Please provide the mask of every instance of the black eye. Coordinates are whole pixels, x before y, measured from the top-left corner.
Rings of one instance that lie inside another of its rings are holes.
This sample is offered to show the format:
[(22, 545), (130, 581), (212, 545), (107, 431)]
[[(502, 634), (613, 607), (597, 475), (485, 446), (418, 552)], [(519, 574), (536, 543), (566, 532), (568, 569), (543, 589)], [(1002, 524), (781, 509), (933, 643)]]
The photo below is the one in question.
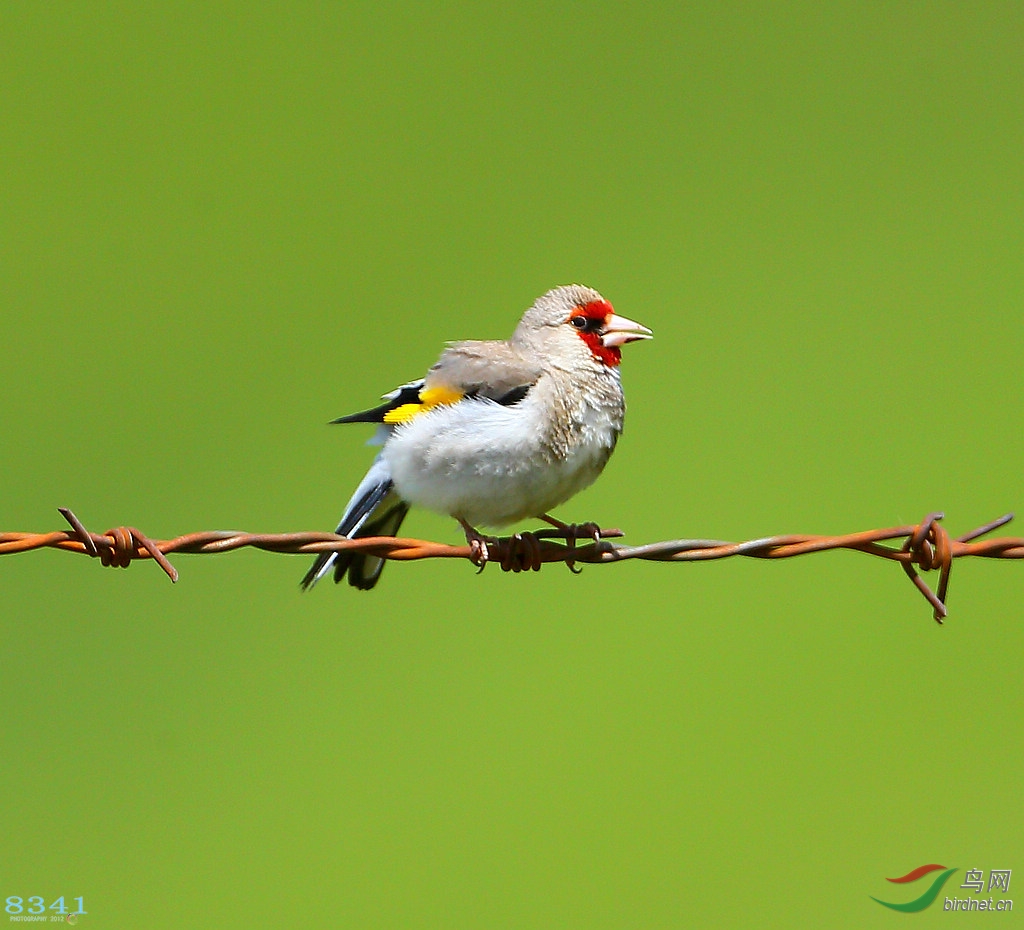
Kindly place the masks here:
[(569, 318), (569, 322), (580, 332), (591, 333), (597, 332), (600, 328), (602, 321), (598, 319), (580, 315)]

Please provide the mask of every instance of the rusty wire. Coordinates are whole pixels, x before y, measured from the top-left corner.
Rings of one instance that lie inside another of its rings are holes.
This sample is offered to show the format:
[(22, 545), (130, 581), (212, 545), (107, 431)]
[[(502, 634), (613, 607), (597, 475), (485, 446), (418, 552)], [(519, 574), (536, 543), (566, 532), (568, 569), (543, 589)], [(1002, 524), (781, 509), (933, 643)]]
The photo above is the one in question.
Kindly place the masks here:
[[(546, 529), (488, 541), (489, 559), (508, 571), (538, 570), (546, 562), (601, 564), (636, 559), (655, 561), (705, 561), (737, 556), (765, 559), (778, 559), (834, 549), (849, 549), (899, 562), (913, 583), (932, 606), (934, 619), (941, 624), (945, 616), (949, 579), (953, 560), (969, 556), (1005, 559), (1024, 559), (1024, 538), (979, 538), (1010, 522), (1012, 513), (952, 539), (941, 525), (942, 513), (932, 513), (916, 526), (900, 526), (836, 536), (782, 535), (735, 543), (704, 539), (674, 540), (637, 546), (614, 545), (607, 540), (623, 536), (620, 530), (602, 530), (600, 539), (578, 547), (577, 528)], [(232, 531), (197, 532), (166, 540), (153, 540), (133, 527), (119, 527), (102, 534), (90, 533), (68, 508), (58, 508), (72, 528), (43, 534), (0, 532), (0, 555), (48, 547), (89, 554), (108, 566), (127, 567), (133, 560), (153, 558), (174, 582), (179, 575), (165, 556), (170, 553), (218, 553), (246, 547), (281, 553), (314, 554), (326, 551), (361, 551), (396, 561), (435, 558), (469, 559), (484, 568), (471, 545), (456, 546), (402, 537), (372, 537), (352, 539), (325, 532), (254, 534)], [(939, 582), (933, 593), (918, 571), (939, 570)], [(904, 539), (898, 548), (882, 543)]]

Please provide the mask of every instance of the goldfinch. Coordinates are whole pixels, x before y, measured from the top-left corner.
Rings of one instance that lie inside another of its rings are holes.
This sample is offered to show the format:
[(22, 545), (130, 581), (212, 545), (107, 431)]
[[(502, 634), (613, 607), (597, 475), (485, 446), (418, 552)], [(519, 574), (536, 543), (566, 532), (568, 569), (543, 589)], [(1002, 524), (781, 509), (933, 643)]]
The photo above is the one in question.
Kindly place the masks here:
[[(351, 538), (395, 535), (412, 505), (455, 517), (471, 543), (483, 543), (477, 527), (500, 528), (533, 516), (564, 527), (547, 513), (592, 483), (604, 468), (622, 431), (625, 408), (619, 370), (621, 345), (652, 336), (650, 329), (618, 315), (597, 290), (571, 284), (546, 292), (525, 312), (509, 340), (452, 342), (423, 379), (402, 385), (384, 397), (385, 403), (373, 409), (340, 418), (333, 423), (377, 423), (381, 450), (349, 502), (335, 533)], [(376, 585), (386, 560), (363, 553), (320, 553), (301, 582), (306, 590), (333, 569), (336, 583), (346, 577), (355, 588), (367, 590)]]

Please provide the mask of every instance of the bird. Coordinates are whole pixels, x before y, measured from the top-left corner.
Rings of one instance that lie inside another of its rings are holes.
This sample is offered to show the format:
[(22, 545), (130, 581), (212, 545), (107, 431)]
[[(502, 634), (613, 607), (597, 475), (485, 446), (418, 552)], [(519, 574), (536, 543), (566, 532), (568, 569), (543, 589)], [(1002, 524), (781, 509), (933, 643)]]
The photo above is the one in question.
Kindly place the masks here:
[[(508, 340), (451, 342), (422, 379), (411, 381), (383, 396), (383, 405), (331, 421), (338, 424), (377, 423), (377, 434), (369, 441), (382, 447), (349, 501), (335, 532), (346, 537), (395, 536), (412, 505), (450, 516), (459, 522), (481, 568), (487, 558), (487, 540), (479, 527), (499, 528), (534, 517), (566, 530), (570, 527), (548, 513), (591, 484), (602, 472), (623, 429), (625, 406), (619, 371), (622, 345), (653, 337), (650, 328), (616, 314), (611, 304), (593, 288), (575, 284), (555, 288), (540, 296), (524, 314)], [(356, 551), (320, 553), (300, 583), (305, 591), (333, 570), (335, 583), (346, 579), (356, 589), (369, 590), (377, 584), (386, 559)]]

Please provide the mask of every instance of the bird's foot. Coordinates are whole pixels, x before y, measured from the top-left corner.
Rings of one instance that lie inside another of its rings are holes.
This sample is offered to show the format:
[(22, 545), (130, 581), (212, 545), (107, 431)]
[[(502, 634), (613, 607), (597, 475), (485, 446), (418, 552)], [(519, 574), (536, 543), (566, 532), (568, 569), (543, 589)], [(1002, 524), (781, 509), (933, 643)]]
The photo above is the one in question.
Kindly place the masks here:
[(496, 544), (497, 540), (492, 537), (485, 537), (464, 519), (457, 518), (464, 531), (466, 538), (471, 550), (470, 559), (478, 568), (478, 574), (482, 572), (490, 560), (489, 544)]
[[(530, 570), (539, 571), (543, 562), (540, 540), (536, 534), (528, 531), (516, 533), (506, 540), (499, 540), (495, 537), (485, 536), (465, 520), (457, 518), (462, 527), (471, 550), (470, 559), (478, 568), (478, 575), (491, 560), (491, 548), (496, 547), (500, 556), (500, 565), (503, 571), (521, 572)], [(544, 514), (538, 517), (563, 533), (570, 551), (575, 550), (577, 539), (591, 539), (596, 546), (602, 541), (602, 530), (598, 524), (591, 522), (568, 524)], [(581, 572), (571, 555), (565, 561), (568, 568), (576, 575)], [(611, 531), (614, 536), (619, 531)]]
[[(587, 538), (591, 539), (595, 545), (599, 545), (602, 538), (602, 531), (598, 523), (590, 522), (568, 524), (554, 518), (547, 514), (541, 514), (539, 518), (563, 532), (567, 541), (567, 546), (570, 550), (574, 550), (578, 539)], [(572, 558), (567, 558), (566, 565), (573, 574), (578, 574), (583, 570), (576, 567), (575, 562)]]
[(503, 571), (519, 572), (528, 570), (539, 571), (542, 564), (540, 542), (534, 533), (527, 532), (517, 533), (505, 540), (501, 540), (483, 535), (466, 521), (459, 519), (471, 550), (470, 560), (478, 567), (478, 573), (482, 571), (491, 559), (491, 547), (496, 548), (500, 555), (500, 565)]

